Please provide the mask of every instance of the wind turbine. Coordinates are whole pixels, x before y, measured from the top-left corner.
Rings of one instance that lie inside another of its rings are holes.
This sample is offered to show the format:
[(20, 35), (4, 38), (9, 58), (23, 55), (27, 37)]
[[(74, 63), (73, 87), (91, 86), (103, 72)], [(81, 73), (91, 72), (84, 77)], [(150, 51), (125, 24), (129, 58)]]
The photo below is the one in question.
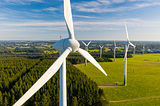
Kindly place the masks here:
[(104, 47), (99, 45), (100, 49), (100, 59), (102, 56), (102, 48)]
[(60, 34), (60, 39), (61, 41), (62, 37)]
[(132, 48), (134, 48), (133, 53), (133, 55), (135, 55), (136, 45), (135, 43), (135, 46)]
[(60, 106), (67, 106), (67, 100), (66, 83), (66, 58), (69, 54), (71, 52), (75, 52), (77, 51), (79, 53), (88, 60), (99, 69), (107, 76), (107, 75), (103, 69), (93, 57), (86, 51), (78, 47), (80, 46), (79, 42), (75, 39), (74, 32), (72, 16), (71, 9), (70, 0), (64, 0), (64, 15), (66, 23), (66, 24), (68, 31), (69, 37), (65, 39), (63, 39), (57, 42), (53, 45), (54, 48), (59, 51), (60, 55), (59, 57), (51, 66), (38, 80), (17, 102), (12, 106), (20, 106), (25, 102), (34, 94), (52, 77), (58, 70), (60, 68), (60, 102), (59, 100)]
[(143, 53), (144, 55), (145, 48), (145, 44), (143, 44)]
[(115, 54), (116, 48), (119, 48), (117, 47), (116, 46), (116, 42), (114, 40), (114, 60), (115, 62), (116, 52)]
[[(88, 53), (88, 47), (91, 42), (91, 41), (87, 44), (82, 41), (82, 42), (85, 46), (85, 49)], [(85, 66), (87, 66), (87, 59), (85, 57)]]
[(127, 86), (127, 54), (129, 46), (130, 45), (134, 47), (135, 47), (130, 41), (128, 36), (128, 32), (126, 22), (125, 24), (126, 34), (127, 38), (127, 42), (123, 43), (125, 44), (125, 54), (124, 61), (125, 59), (124, 68), (124, 86)]

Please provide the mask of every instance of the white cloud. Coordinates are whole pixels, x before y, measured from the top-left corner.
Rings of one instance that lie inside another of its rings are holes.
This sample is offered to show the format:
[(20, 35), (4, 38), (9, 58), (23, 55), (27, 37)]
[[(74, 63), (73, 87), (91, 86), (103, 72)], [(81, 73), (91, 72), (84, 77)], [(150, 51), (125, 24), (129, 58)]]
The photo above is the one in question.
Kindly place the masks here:
[(73, 23), (75, 24), (73, 25), (83, 26), (87, 26), (85, 25), (89, 26), (93, 26), (100, 25), (105, 26), (103, 25), (107, 26), (110, 25), (108, 26), (113, 25), (118, 25), (118, 26), (122, 25), (122, 22), (106, 22), (102, 21), (101, 23), (101, 21), (93, 22), (86, 22), (78, 21)]
[(88, 16), (78, 15), (73, 15), (73, 17), (77, 17), (84, 18), (97, 18), (95, 17)]
[(42, 10), (49, 11), (53, 11), (60, 10), (60, 9), (52, 7), (48, 7), (50, 8), (46, 8)]
[(36, 2), (41, 2), (42, 3), (44, 1), (40, 0), (29, 0), (27, 1)]
[(95, 1), (90, 1), (88, 2), (75, 3), (71, 5), (74, 7), (78, 7), (76, 8), (85, 7), (85, 8), (92, 7), (96, 7), (101, 5), (99, 2)]
[(159, 3), (157, 0), (129, 0), (129, 2), (131, 2), (135, 1), (134, 3), (130, 3), (127, 5), (116, 5), (116, 6), (113, 4), (117, 3), (115, 4), (119, 3), (123, 3), (126, 1), (124, 0), (109, 0), (111, 1), (107, 0), (96, 0), (98, 1), (93, 1), (85, 2), (75, 3), (72, 5), (74, 9), (78, 10), (76, 11), (81, 11), (86, 12), (97, 13), (110, 12), (125, 11), (132, 10), (146, 7), (160, 5), (160, 1)]
[(154, 6), (158, 5), (156, 6), (160, 5), (160, 2), (153, 2), (151, 3), (139, 3), (138, 5), (138, 2), (135, 6), (135, 7), (140, 8), (152, 6)]
[(128, 0), (131, 2), (138, 1), (136, 0)]
[(43, 0), (4, 0), (4, 5), (6, 3), (12, 5), (30, 5), (30, 2), (36, 2), (43, 3)]
[(41, 21), (37, 21), (29, 20), (31, 21), (27, 20), (29, 21), (23, 22), (9, 23), (6, 22), (0, 23), (0, 25), (5, 26), (24, 26), (22, 27), (27, 26), (65, 26), (65, 22), (47, 22)]
[[(52, 26), (56, 27), (63, 26), (65, 27), (65, 22), (52, 22), (54, 21), (50, 22), (44, 21), (28, 20), (24, 20), (24, 22), (11, 22), (13, 23), (7, 22), (2, 22), (1, 21), (0, 26), (11, 27), (9, 26), (22, 27), (30, 26), (33, 27), (31, 26), (44, 27), (52, 27)], [(124, 22), (139, 23), (146, 23), (144, 22), (148, 23), (147, 22), (139, 19), (133, 18), (129, 19), (118, 20), (115, 22), (116, 21), (112, 22), (105, 21), (107, 22), (103, 21), (98, 21), (94, 22), (96, 21), (91, 22), (93, 21), (88, 22), (87, 20), (87, 22), (81, 21), (75, 21), (74, 24), (76, 26), (87, 26), (85, 25), (89, 26), (93, 26), (100, 25), (105, 26), (103, 25), (108, 26), (108, 25), (111, 26), (109, 25), (114, 26), (120, 26), (124, 24)]]
[(111, 2), (108, 0), (97, 0), (100, 2), (106, 5), (109, 5)]
[(52, 31), (57, 30), (57, 31), (61, 30), (65, 30), (67, 28), (63, 27), (55, 27), (57, 28), (53, 27), (44, 27), (40, 28), (1, 28), (0, 31), (4, 31), (5, 32), (10, 31), (14, 32), (12, 31), (17, 32), (21, 32), (19, 31), (23, 32), (27, 32), (25, 31), (32, 32), (41, 32)]
[(125, 1), (126, 0), (112, 0), (112, 2), (117, 3), (121, 3)]
[(127, 0), (130, 2), (139, 2), (137, 1), (146, 2), (159, 2), (159, 0)]

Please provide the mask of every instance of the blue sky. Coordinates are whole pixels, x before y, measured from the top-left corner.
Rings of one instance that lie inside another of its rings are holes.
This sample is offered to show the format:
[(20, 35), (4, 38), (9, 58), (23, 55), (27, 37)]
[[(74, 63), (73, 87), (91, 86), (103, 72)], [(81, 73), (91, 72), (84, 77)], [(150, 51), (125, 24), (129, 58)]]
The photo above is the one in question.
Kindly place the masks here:
[[(81, 40), (126, 40), (126, 37), (124, 23), (126, 22), (128, 27), (129, 37), (131, 41), (160, 41), (160, 0), (71, 0), (73, 19), (76, 39)], [(68, 33), (65, 24), (63, 13), (63, 0), (0, 0), (0, 40), (59, 40), (60, 35), (64, 38), (68, 37)]]

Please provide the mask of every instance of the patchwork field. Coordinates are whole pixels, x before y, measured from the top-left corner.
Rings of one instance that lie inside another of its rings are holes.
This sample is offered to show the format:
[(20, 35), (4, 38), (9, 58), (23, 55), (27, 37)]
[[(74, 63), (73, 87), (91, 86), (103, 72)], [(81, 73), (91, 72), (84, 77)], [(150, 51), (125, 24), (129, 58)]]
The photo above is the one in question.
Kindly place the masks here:
[[(160, 104), (160, 58), (160, 54), (146, 54), (142, 55), (136, 55), (132, 58), (128, 58), (128, 82), (128, 86), (123, 86), (124, 72), (124, 62), (122, 58), (116, 59), (116, 61), (114, 62), (101, 62), (100, 64), (104, 69), (108, 75), (107, 77), (104, 75), (95, 67), (90, 63), (87, 64), (87, 67), (83, 66), (85, 65), (83, 64), (76, 66), (79, 69), (83, 72), (89, 77), (100, 85), (111, 84), (109, 85), (115, 84), (111, 87), (104, 88), (103, 87), (106, 98), (110, 101), (110, 105), (113, 106), (159, 106)], [(118, 81), (118, 88), (116, 85), (114, 88), (114, 86)]]

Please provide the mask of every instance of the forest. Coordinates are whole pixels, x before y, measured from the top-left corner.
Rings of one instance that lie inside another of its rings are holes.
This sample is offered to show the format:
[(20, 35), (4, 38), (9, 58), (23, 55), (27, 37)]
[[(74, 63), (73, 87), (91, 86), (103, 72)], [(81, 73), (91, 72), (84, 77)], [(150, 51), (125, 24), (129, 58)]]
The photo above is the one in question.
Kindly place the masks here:
[[(1, 68), (0, 75), (0, 90), (1, 88), (0, 95), (0, 106), (10, 106), (14, 104), (41, 76), (51, 65), (55, 60), (54, 58), (49, 58), (45, 59), (46, 58), (42, 59), (1, 59), (1, 63), (0, 70)], [(109, 103), (108, 102), (105, 98), (103, 92), (103, 90), (98, 88), (97, 84), (91, 80), (84, 74), (81, 72), (76, 68), (69, 62), (67, 62), (67, 101), (69, 106), (104, 106)], [(24, 104), (24, 106), (58, 106), (59, 104), (59, 72), (57, 72), (41, 89)]]

